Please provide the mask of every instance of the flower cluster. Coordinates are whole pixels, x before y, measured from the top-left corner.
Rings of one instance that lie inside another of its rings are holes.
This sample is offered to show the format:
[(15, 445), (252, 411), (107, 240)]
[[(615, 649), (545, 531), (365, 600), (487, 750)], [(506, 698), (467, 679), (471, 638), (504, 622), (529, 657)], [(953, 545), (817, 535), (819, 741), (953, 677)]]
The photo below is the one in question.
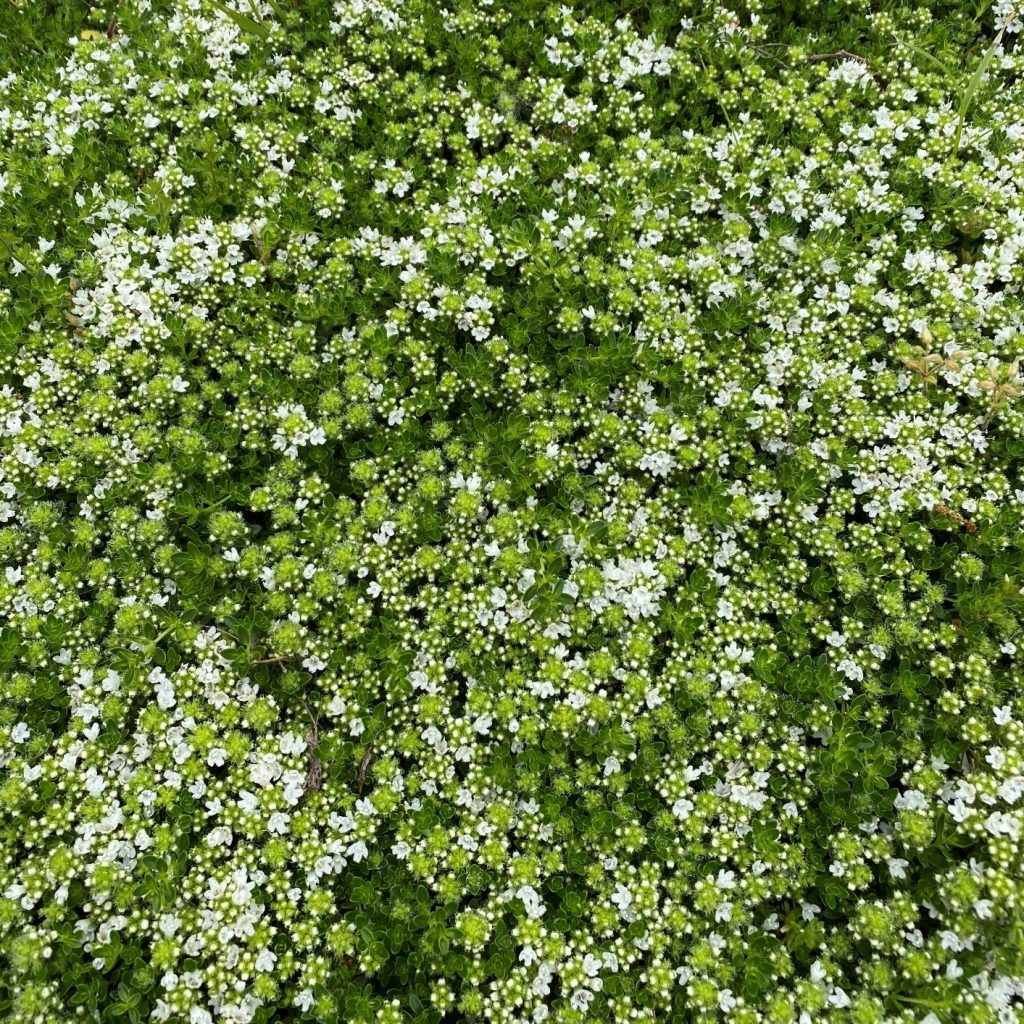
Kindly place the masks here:
[(11, 0), (0, 27), (0, 293), (0, 1018), (19, 1024), (89, 1020), (207, 1024), (308, 1020), (349, 1024), (655, 1024), (1010, 1024), (1024, 1016), (1024, 377), (1024, 50), (1024, 19), (1011, 3), (783, 2), (553, 5), (415, 0), (124, 0), (105, 9)]

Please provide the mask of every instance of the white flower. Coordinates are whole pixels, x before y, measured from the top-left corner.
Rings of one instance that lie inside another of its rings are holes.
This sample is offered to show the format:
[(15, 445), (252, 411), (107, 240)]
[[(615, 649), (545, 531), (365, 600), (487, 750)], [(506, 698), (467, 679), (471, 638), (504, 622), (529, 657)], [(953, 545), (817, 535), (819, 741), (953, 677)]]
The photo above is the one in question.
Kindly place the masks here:
[(901, 879), (906, 877), (906, 869), (909, 865), (908, 861), (902, 858), (890, 857), (886, 861), (888, 867), (891, 874), (894, 878)]
[(684, 820), (689, 817), (695, 806), (692, 800), (685, 798), (680, 798), (674, 802), (671, 809), (673, 814), (677, 817)]
[(218, 826), (209, 833), (206, 840), (208, 846), (215, 848), (221, 846), (227, 846), (231, 844), (233, 837), (231, 829), (226, 826)]
[(1021, 833), (1021, 823), (1017, 818), (1002, 812), (994, 812), (985, 820), (985, 827), (993, 836), (1010, 836), (1015, 838)]
[(663, 451), (644, 454), (639, 463), (639, 468), (655, 477), (666, 477), (677, 464), (675, 458)]
[(536, 919), (542, 916), (545, 911), (544, 905), (535, 889), (532, 886), (524, 885), (517, 890), (515, 895), (523, 902), (528, 918), (532, 919)]
[(389, 520), (384, 520), (377, 531), (372, 535), (377, 544), (383, 546), (395, 535), (396, 527), (396, 522)]
[(278, 959), (276, 954), (272, 950), (264, 948), (258, 955), (254, 963), (255, 968), (258, 972), (265, 973), (270, 972), (273, 968)]
[(617, 884), (616, 888), (611, 897), (611, 902), (617, 906), (621, 912), (625, 913), (631, 909), (632, 905), (632, 894), (629, 889), (621, 884)]

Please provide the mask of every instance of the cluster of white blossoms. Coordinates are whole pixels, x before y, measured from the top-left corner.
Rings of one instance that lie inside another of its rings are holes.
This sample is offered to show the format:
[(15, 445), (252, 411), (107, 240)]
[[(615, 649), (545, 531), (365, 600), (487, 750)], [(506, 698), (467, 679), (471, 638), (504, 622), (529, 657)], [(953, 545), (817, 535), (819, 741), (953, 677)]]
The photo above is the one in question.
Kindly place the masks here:
[(299, 449), (306, 445), (323, 445), (327, 439), (323, 428), (312, 425), (302, 404), (291, 405), (284, 403), (274, 410), (279, 422), (272, 439), (272, 445), (275, 450), (282, 451), (287, 458), (294, 459), (298, 457)]
[(794, 5), (431, 3), (426, 0), (127, 0), (37, 47), (48, 20), (31, 6), (0, 14), (0, 44), (25, 31), (30, 58), (0, 79), (0, 330), (0, 1017), (15, 1024), (88, 1021), (574, 1024), (676, 1021), (782, 1024), (1011, 1024), (1024, 1016), (1024, 400), (1024, 59), (1016, 8), (830, 0)]

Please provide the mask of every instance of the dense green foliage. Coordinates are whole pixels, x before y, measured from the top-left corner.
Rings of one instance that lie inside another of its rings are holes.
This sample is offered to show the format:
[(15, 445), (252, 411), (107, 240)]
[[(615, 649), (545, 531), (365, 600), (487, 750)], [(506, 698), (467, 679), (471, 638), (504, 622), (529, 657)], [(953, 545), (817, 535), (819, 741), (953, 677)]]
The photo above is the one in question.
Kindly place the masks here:
[(369, 0), (124, 0), (95, 8), (68, 0), (0, 0), (0, 1019), (14, 1023), (88, 1021), (580, 1024), (587, 1022), (1010, 1024), (1024, 1014), (1024, 680), (1019, 657), (1024, 599), (1024, 299), (1024, 61), (1013, 4), (755, 0), (732, 9), (698, 3)]

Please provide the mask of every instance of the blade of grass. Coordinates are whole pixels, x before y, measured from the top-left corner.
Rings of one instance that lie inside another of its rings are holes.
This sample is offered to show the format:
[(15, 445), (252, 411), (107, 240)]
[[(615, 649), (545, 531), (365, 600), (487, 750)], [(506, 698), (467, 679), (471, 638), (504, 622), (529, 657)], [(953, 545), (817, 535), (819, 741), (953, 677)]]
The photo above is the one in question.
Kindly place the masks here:
[[(273, 11), (279, 21), (283, 21), (284, 14), (277, 0), (265, 0)], [(262, 13), (258, 5), (258, 0), (248, 0), (248, 4), (253, 13), (253, 17), (262, 23)]]
[(257, 35), (266, 40), (270, 34), (268, 28), (253, 18), (236, 10), (220, 0), (209, 0), (213, 5), (237, 24), (242, 29)]
[(953, 140), (953, 159), (959, 152), (959, 144), (964, 133), (964, 123), (967, 119), (967, 115), (976, 96), (990, 64), (995, 57), (995, 52), (1009, 23), (1005, 22), (996, 34), (992, 42), (979, 62), (977, 67), (961, 98), (956, 125), (956, 136)]
[(912, 49), (918, 55), (926, 59), (945, 74), (950, 80), (955, 77), (952, 69), (937, 57), (926, 50), (909, 41), (904, 41), (906, 45)]
[(982, 18), (991, 6), (991, 0), (981, 0), (977, 5), (974, 15), (971, 21), (972, 26), (976, 26), (979, 25)]
[(988, 68), (995, 57), (1007, 27), (1017, 12), (1012, 10), (1004, 20), (992, 42), (971, 78), (961, 100), (959, 111), (957, 130), (954, 141), (953, 158), (957, 156), (967, 113), (979, 89)]

